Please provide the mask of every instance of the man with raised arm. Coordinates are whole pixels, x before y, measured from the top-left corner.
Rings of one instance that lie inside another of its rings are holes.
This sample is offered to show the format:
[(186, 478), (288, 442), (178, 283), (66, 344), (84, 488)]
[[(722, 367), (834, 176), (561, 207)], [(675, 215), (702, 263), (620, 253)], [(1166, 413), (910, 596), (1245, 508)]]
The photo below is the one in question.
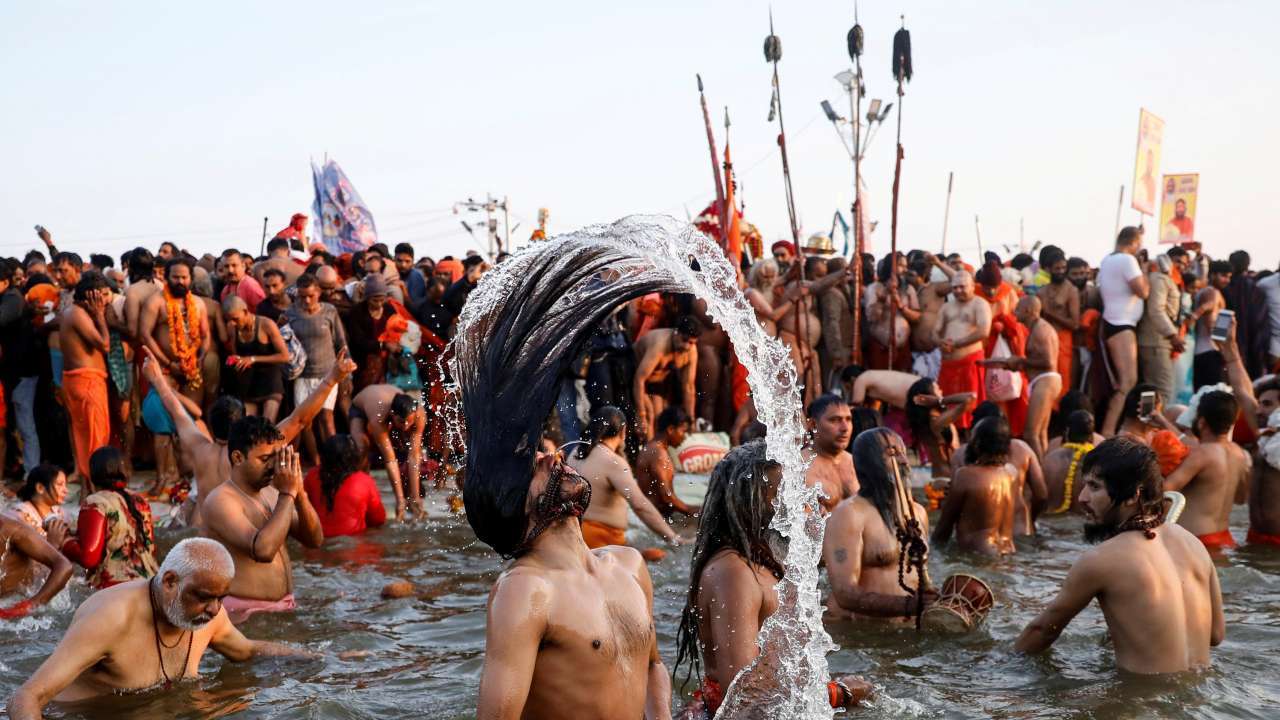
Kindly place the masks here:
[(674, 328), (656, 328), (648, 332), (635, 343), (634, 348), (638, 363), (633, 378), (632, 398), (636, 405), (636, 417), (642, 439), (648, 440), (653, 434), (652, 420), (669, 405), (680, 405), (689, 417), (695, 417), (696, 407), (697, 341), (702, 331), (700, 326), (692, 316), (682, 316)]
[(1083, 554), (1072, 566), (1057, 597), (1025, 628), (1014, 647), (1021, 652), (1039, 653), (1049, 648), (1070, 622), (1096, 598), (1104, 616), (1119, 668), (1132, 673), (1155, 674), (1183, 672), (1210, 666), (1210, 648), (1221, 643), (1226, 632), (1219, 581), (1212, 559), (1201, 543), (1181, 525), (1165, 523), (1160, 466), (1153, 450), (1126, 437), (1116, 437), (1102, 443), (1084, 458), (1081, 471), (1084, 481), (1078, 498), (1088, 518), (1084, 538), (1099, 545)]
[(73, 567), (70, 561), (58, 551), (62, 538), (56, 534), (51, 542), (25, 523), (6, 514), (0, 514), (0, 546), (5, 549), (0, 555), (0, 597), (5, 597), (29, 587), (38, 576), (37, 565), (47, 567), (47, 573), (38, 591), (29, 598), (23, 599), (6, 607), (0, 607), (0, 620), (14, 619), (27, 615), (36, 607), (47, 604), (63, 589), (72, 576)]
[(1212, 389), (1199, 397), (1193, 428), (1198, 443), (1178, 467), (1165, 478), (1164, 489), (1183, 492), (1188, 502), (1178, 523), (1194, 534), (1212, 553), (1235, 547), (1236, 543), (1229, 530), (1229, 516), (1234, 504), (1245, 503), (1252, 466), (1249, 454), (1232, 440), (1232, 432), (1239, 410), (1239, 404), (1231, 393)]
[(77, 470), (85, 487), (84, 497), (92, 491), (88, 466), (90, 455), (97, 449), (107, 444), (110, 438), (110, 417), (108, 399), (106, 357), (109, 350), (109, 333), (106, 316), (110, 293), (106, 280), (100, 273), (84, 273), (74, 287), (74, 304), (64, 310), (61, 317), (61, 344), (64, 361), (63, 396), (70, 421)]
[(199, 677), (199, 666), (206, 650), (210, 648), (234, 662), (277, 656), (312, 656), (305, 651), (276, 643), (246, 639), (229, 620), (222, 602), (231, 584), (235, 565), (225, 549), (212, 540), (192, 537), (173, 546), (154, 578), (134, 580), (97, 592), (84, 600), (55, 650), (9, 700), (8, 713), (12, 720), (39, 719), (49, 701), (75, 702), (110, 694), (161, 688), (167, 691), (175, 682)]

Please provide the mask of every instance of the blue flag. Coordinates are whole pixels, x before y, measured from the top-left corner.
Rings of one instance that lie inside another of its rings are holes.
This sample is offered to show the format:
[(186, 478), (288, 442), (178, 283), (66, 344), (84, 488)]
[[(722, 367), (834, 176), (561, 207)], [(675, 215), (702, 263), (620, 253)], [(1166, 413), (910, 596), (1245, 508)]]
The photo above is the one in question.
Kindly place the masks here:
[(311, 162), (315, 190), (314, 213), (319, 219), (321, 239), (328, 250), (335, 254), (352, 253), (366, 249), (377, 242), (377, 233), (373, 216), (336, 161), (328, 160), (322, 168)]

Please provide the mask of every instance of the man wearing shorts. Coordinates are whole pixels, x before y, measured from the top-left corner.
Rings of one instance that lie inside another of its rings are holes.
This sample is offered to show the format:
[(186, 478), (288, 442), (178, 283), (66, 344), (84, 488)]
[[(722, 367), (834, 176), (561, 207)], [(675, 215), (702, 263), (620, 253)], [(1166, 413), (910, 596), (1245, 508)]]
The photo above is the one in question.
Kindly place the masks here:
[[(321, 301), (321, 292), (316, 276), (305, 274), (298, 277), (296, 303), (281, 315), (290, 326), (306, 352), (307, 360), (301, 376), (293, 381), (294, 404), (301, 405), (322, 382), (335, 363), (339, 352), (346, 347), (345, 333), (337, 311), (332, 305)], [(336, 386), (326, 399), (314, 425), (322, 441), (336, 432), (333, 411), (337, 398)], [(303, 434), (307, 454), (315, 465), (319, 463), (316, 447), (316, 436), (309, 428)]]
[(1136, 258), (1136, 253), (1141, 249), (1142, 235), (1138, 228), (1129, 226), (1122, 229), (1117, 238), (1114, 253), (1105, 257), (1099, 267), (1097, 282), (1103, 302), (1102, 332), (1113, 383), (1113, 395), (1109, 401), (1101, 432), (1108, 437), (1116, 433), (1125, 396), (1137, 382), (1138, 372), (1136, 327), (1144, 312), (1144, 301), (1149, 293), (1149, 283)]

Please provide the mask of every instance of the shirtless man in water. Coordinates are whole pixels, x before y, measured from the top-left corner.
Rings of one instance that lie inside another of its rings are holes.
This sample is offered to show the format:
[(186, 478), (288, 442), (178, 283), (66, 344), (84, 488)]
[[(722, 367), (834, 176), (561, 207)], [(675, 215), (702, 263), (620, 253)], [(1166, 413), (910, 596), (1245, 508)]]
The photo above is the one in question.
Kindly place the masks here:
[(1117, 437), (1104, 442), (1083, 459), (1080, 501), (1089, 519), (1085, 526), (1085, 539), (1102, 543), (1082, 555), (1071, 568), (1057, 597), (1029, 624), (1015, 644), (1016, 650), (1036, 654), (1049, 648), (1075, 616), (1097, 598), (1105, 619), (1119, 668), (1128, 672), (1150, 674), (1183, 672), (1210, 666), (1210, 649), (1224, 640), (1225, 626), (1219, 580), (1211, 557), (1193, 535), (1179, 525), (1161, 523), (1164, 517), (1160, 469), (1154, 451), (1127, 438)]
[(204, 535), (220, 542), (228, 549), (235, 563), (235, 574), (223, 602), (233, 622), (239, 623), (256, 612), (292, 610), (295, 606), (292, 571), (285, 540), (291, 536), (308, 548), (319, 548), (324, 539), (320, 521), (305, 492), (299, 457), (290, 445), (281, 447), (281, 436), (276, 427), (264, 418), (250, 415), (231, 424), (227, 446), (231, 467), (231, 477), (211, 492), (204, 502)]
[[(1014, 472), (1014, 532), (1015, 536), (1036, 535), (1035, 521), (1047, 505), (1049, 493), (1042, 464), (1028, 443), (1018, 438), (1010, 438), (1008, 465)], [(1005, 418), (998, 404), (988, 401), (979, 405), (972, 413), (975, 424), (988, 417)], [(952, 477), (967, 463), (967, 444), (962, 444), (951, 457)]]
[(1024, 371), (1029, 379), (1029, 399), (1023, 437), (1038, 458), (1042, 458), (1047, 451), (1049, 443), (1048, 430), (1049, 420), (1062, 390), (1063, 379), (1057, 370), (1059, 351), (1057, 332), (1049, 322), (1041, 317), (1041, 303), (1037, 296), (1027, 294), (1018, 301), (1014, 311), (1017, 321), (1031, 330), (1026, 345), (1026, 356), (983, 360), (985, 367), (1004, 367), (1014, 371)]
[(946, 544), (954, 530), (959, 549), (991, 556), (1014, 554), (1015, 471), (1009, 463), (1011, 432), (1008, 421), (1001, 416), (985, 418), (974, 426), (972, 436), (965, 450), (966, 465), (957, 472), (950, 485), (942, 506), (940, 518), (930, 540), (935, 547)]
[(680, 545), (679, 537), (640, 489), (622, 453), (626, 432), (626, 415), (617, 407), (605, 406), (594, 415), (584, 435), (591, 440), (579, 445), (567, 464), (587, 481), (591, 489), (591, 502), (580, 522), (587, 547), (591, 549), (625, 543), (628, 504), (648, 528), (673, 546)]
[(426, 512), (422, 503), (421, 478), (422, 437), (425, 430), (426, 414), (422, 403), (392, 384), (369, 385), (352, 398), (349, 414), (351, 435), (362, 452), (368, 453), (375, 447), (381, 455), (396, 501), (395, 519), (399, 522), (405, 520), (406, 508), (411, 508), (417, 518), (425, 518)]
[(669, 451), (670, 448), (677, 448), (685, 441), (689, 428), (689, 419), (680, 408), (672, 406), (658, 415), (655, 427), (656, 437), (647, 443), (638, 455), (635, 464), (635, 479), (645, 495), (663, 517), (669, 522), (674, 514), (678, 512), (689, 517), (695, 516), (701, 508), (696, 505), (689, 505), (679, 498), (674, 491), (674, 468)]
[(637, 409), (637, 420), (641, 437), (646, 440), (653, 436), (652, 421), (677, 395), (686, 414), (692, 418), (696, 411), (696, 384), (698, 349), (698, 340), (702, 327), (691, 317), (686, 316), (679, 319), (675, 328), (660, 328), (652, 330), (635, 343), (634, 350), (638, 359), (633, 381), (633, 396)]
[[(942, 352), (942, 365), (937, 379), (943, 395), (952, 395), (967, 392), (975, 392), (980, 401), (984, 396), (984, 378), (980, 362), (984, 358), (983, 341), (989, 336), (992, 316), (990, 304), (974, 294), (974, 278), (967, 272), (957, 272), (951, 277), (952, 297), (943, 307), (934, 327), (933, 338)], [(966, 413), (958, 424), (963, 428), (970, 426), (970, 416)]]
[(71, 702), (87, 700), (108, 694), (169, 687), (176, 681), (197, 678), (204, 651), (211, 648), (233, 662), (273, 656), (311, 656), (307, 653), (281, 644), (246, 639), (230, 622), (221, 604), (231, 584), (234, 564), (224, 548), (208, 539), (192, 538), (180, 542), (168, 553), (155, 578), (134, 580), (94, 593), (83, 602), (54, 652), (12, 696), (7, 707), (11, 720), (38, 720), (49, 701)]
[[(681, 716), (686, 720), (707, 720), (716, 714), (733, 679), (754, 661), (759, 651), (757, 641), (760, 628), (778, 608), (776, 585), (783, 574), (781, 557), (786, 551), (781, 537), (769, 527), (774, 513), (774, 503), (782, 477), (781, 466), (766, 457), (764, 441), (752, 441), (730, 451), (711, 473), (693, 557), (689, 590), (677, 636), (676, 672), (688, 661), (691, 671), (701, 659), (700, 693)], [(871, 692), (871, 686), (854, 676), (835, 677), (827, 686), (832, 707), (854, 707)]]
[[(910, 498), (909, 486), (900, 489), (899, 484), (910, 482), (910, 467), (901, 438), (888, 428), (877, 428), (863, 433), (854, 441), (853, 460), (861, 479), (857, 496), (841, 502), (828, 519), (823, 540), (823, 556), (832, 590), (826, 607), (832, 616), (843, 619), (874, 617), (904, 620), (914, 618), (916, 610), (915, 596), (900, 588), (898, 571), (903, 549), (896, 535), (898, 527), (906, 527), (908, 517), (918, 518), (924, 538), (929, 530), (926, 509), (912, 499), (910, 511), (899, 506), (903, 491)], [(904, 581), (914, 590), (920, 579), (914, 574), (904, 574)]]
[[(61, 591), (71, 577), (73, 570), (71, 562), (59, 552), (57, 548), (24, 522), (0, 513), (0, 546), (5, 550), (0, 555), (0, 598), (29, 588), (36, 576), (38, 565), (42, 565), (49, 570), (40, 589), (30, 598), (19, 601), (8, 607), (0, 607), (0, 619), (12, 619), (24, 616), (36, 607), (45, 605)], [(60, 538), (54, 537), (54, 542), (60, 542)]]
[(852, 417), (848, 404), (835, 394), (824, 394), (812, 401), (807, 408), (808, 425), (813, 434), (810, 466), (806, 474), (806, 484), (820, 488), (819, 501), (824, 509), (830, 512), (843, 500), (857, 495), (859, 482), (850, 453), (846, 450), (852, 438)]
[(1093, 415), (1085, 410), (1075, 410), (1067, 418), (1063, 445), (1046, 454), (1042, 463), (1044, 479), (1048, 492), (1046, 511), (1049, 515), (1079, 510), (1080, 468), (1084, 455), (1096, 445)]
[[(203, 528), (202, 507), (205, 499), (231, 476), (231, 462), (227, 447), (227, 438), (232, 424), (245, 416), (243, 404), (233, 397), (221, 396), (210, 409), (207, 426), (194, 420), (178, 395), (161, 372), (149, 349), (144, 349), (145, 358), (141, 374), (157, 392), (168, 414), (173, 418), (185, 464), (194, 469), (195, 491), (188, 496), (193, 504), (186, 524)], [(307, 427), (321, 409), (330, 390), (357, 369), (343, 350), (326, 378), (303, 404), (276, 425), (281, 437), (278, 447), (290, 444), (303, 428)]]
[(1179, 520), (1179, 524), (1195, 535), (1212, 552), (1234, 547), (1236, 543), (1229, 531), (1228, 521), (1233, 505), (1245, 502), (1251, 470), (1251, 459), (1248, 453), (1230, 438), (1240, 406), (1232, 394), (1221, 391), (1210, 391), (1200, 397), (1193, 430), (1199, 442), (1177, 468), (1165, 478), (1164, 489), (1183, 492), (1187, 500), (1186, 508)]

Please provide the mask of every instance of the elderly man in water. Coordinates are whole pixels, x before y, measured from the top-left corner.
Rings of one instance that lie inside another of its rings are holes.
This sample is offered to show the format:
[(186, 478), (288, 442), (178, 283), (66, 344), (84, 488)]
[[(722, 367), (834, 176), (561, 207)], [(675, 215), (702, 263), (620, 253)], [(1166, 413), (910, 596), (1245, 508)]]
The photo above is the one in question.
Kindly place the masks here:
[(13, 695), (7, 707), (11, 720), (40, 719), (43, 708), (51, 701), (80, 701), (107, 694), (171, 687), (173, 683), (196, 677), (204, 651), (209, 647), (234, 662), (269, 656), (311, 656), (307, 652), (283, 645), (246, 639), (230, 622), (221, 602), (231, 586), (234, 569), (232, 558), (222, 546), (208, 539), (192, 538), (178, 543), (168, 554), (155, 577), (127, 582), (91, 595), (76, 612), (69, 628), (51, 655)]
[(1050, 647), (1073, 618), (1096, 598), (1099, 602), (1115, 651), (1116, 664), (1124, 671), (1146, 674), (1176, 673), (1210, 666), (1210, 649), (1224, 640), (1225, 624), (1219, 580), (1210, 554), (1193, 533), (1179, 525), (1164, 523), (1162, 479), (1156, 454), (1148, 447), (1121, 436), (1104, 442), (1084, 457), (1079, 500), (1087, 516), (1085, 539), (1100, 544), (1082, 555), (1072, 566), (1057, 597), (1026, 628), (1014, 646), (1022, 652), (1039, 653)]

